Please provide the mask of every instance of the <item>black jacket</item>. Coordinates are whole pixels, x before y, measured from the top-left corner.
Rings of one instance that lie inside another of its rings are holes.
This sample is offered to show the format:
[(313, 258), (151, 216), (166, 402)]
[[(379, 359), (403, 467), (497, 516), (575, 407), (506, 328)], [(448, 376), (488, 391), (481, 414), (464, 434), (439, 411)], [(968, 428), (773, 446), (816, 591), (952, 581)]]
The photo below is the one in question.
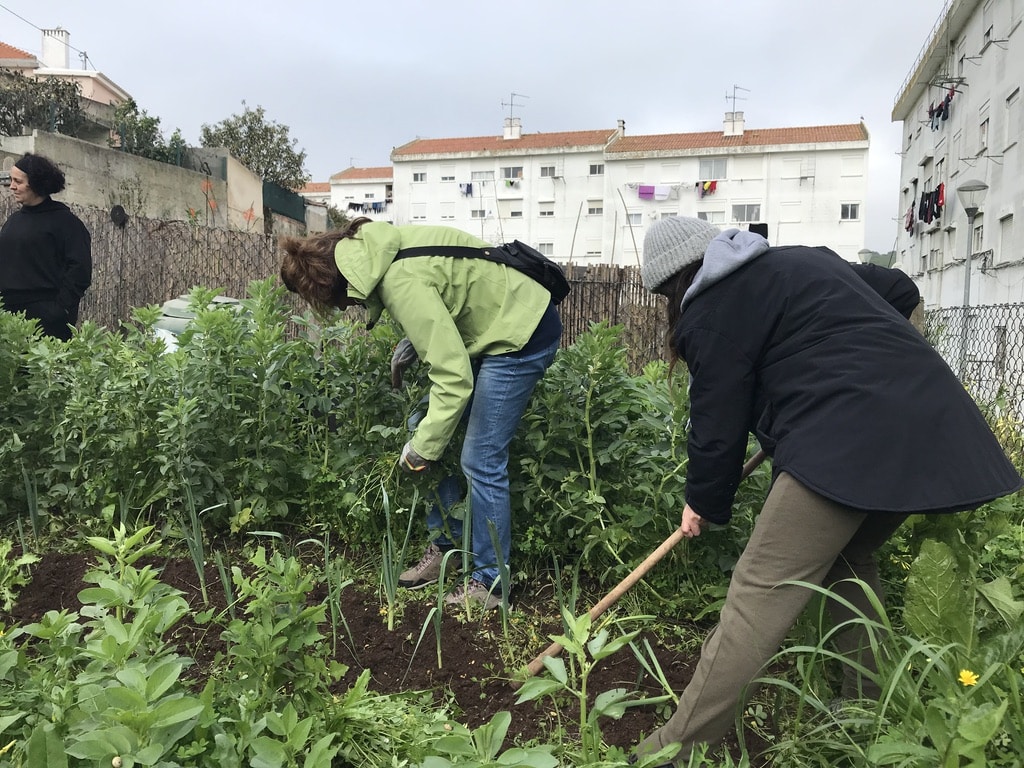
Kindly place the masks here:
[(687, 300), (674, 334), (674, 346), (691, 371), (691, 431), (688, 446), (687, 502), (700, 516), (717, 523), (728, 521), (749, 434), (754, 433), (773, 460), (773, 472), (785, 471), (819, 494), (848, 506), (867, 511), (914, 513), (949, 512), (971, 508), (1022, 488), (1021, 478), (1007, 459), (975, 403), (941, 357), (907, 321), (836, 254), (827, 248), (777, 247), (765, 251)]
[(0, 295), (19, 304), (40, 300), (55, 300), (67, 310), (76, 310), (81, 298), (91, 283), (92, 265), (90, 233), (80, 219), (63, 203), (48, 198), (34, 206), (24, 206), (10, 216), (0, 231)]

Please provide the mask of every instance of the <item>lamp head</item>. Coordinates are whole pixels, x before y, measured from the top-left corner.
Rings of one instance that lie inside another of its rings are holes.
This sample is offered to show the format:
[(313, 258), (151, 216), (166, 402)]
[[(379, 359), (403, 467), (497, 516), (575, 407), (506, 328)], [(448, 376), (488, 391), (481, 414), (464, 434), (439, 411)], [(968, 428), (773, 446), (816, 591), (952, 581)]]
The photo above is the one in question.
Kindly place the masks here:
[(973, 218), (976, 216), (984, 200), (989, 187), (985, 182), (978, 180), (968, 180), (959, 185), (956, 189), (957, 196), (968, 217)]

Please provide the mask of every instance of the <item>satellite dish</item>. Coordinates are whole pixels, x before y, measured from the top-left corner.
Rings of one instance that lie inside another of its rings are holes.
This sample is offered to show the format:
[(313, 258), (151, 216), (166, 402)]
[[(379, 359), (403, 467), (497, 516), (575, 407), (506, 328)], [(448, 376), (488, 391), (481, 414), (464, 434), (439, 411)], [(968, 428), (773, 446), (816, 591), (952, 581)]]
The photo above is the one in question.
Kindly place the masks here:
[(114, 205), (110, 210), (110, 219), (118, 227), (123, 228), (126, 224), (128, 220), (128, 216), (122, 205)]

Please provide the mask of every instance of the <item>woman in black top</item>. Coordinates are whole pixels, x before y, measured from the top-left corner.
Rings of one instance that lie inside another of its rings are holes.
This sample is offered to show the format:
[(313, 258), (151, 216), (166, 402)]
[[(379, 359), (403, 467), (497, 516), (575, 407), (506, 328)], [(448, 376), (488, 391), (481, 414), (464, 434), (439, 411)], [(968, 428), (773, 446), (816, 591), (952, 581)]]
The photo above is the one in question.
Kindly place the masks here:
[[(686, 537), (699, 536), (708, 523), (728, 523), (749, 437), (752, 433), (773, 461), (773, 483), (748, 543), (734, 571), (718, 625), (705, 642), (699, 664), (674, 716), (637, 747), (646, 756), (672, 744), (682, 744), (681, 764), (696, 743), (720, 741), (727, 733), (744, 690), (777, 650), (812, 594), (792, 581), (824, 585), (870, 618), (877, 615), (859, 580), (881, 596), (875, 552), (910, 514), (947, 513), (970, 509), (1022, 488), (1022, 479), (1006, 457), (974, 402), (945, 362), (906, 318), (918, 301), (916, 287), (902, 272), (858, 269), (824, 247), (770, 247), (761, 235), (737, 230), (722, 231), (699, 219), (672, 217), (657, 222), (646, 234), (642, 272), (645, 287), (668, 297), (670, 361), (684, 360), (691, 378), (686, 499), (680, 524)], [(837, 636), (838, 650), (870, 670), (875, 666), (857, 624)], [(877, 680), (846, 665), (845, 697), (877, 697)], [(856, 614), (833, 599), (829, 608), (837, 624), (851, 620)]]
[(52, 200), (50, 196), (64, 190), (65, 175), (51, 160), (26, 152), (11, 169), (10, 190), (21, 208), (10, 216), (0, 231), (0, 298), (6, 311), (23, 313), (37, 320), (44, 334), (64, 340), (71, 338), (71, 328), (77, 321), (80, 300), (91, 283), (92, 262), (90, 233), (80, 219), (63, 203)]

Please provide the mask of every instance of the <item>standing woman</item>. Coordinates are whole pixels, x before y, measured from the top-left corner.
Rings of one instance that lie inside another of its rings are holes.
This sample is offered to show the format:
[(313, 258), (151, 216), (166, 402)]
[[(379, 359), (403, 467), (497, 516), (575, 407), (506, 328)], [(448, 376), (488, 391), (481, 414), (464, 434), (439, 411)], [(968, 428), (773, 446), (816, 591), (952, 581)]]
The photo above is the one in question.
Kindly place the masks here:
[(52, 200), (50, 196), (65, 189), (65, 175), (50, 159), (26, 152), (11, 169), (10, 189), (20, 209), (10, 216), (0, 231), (0, 296), (4, 309), (10, 312), (24, 312), (27, 318), (37, 319), (44, 334), (66, 341), (71, 338), (71, 327), (77, 323), (80, 300), (90, 285), (92, 272), (91, 236), (84, 224), (64, 203)]
[[(386, 308), (410, 341), (421, 361), (429, 366), (430, 385), (427, 411), (404, 447), (398, 464), (406, 472), (422, 472), (440, 458), (462, 419), (467, 428), (461, 451), (461, 466), (469, 486), (473, 568), (469, 580), (446, 597), (448, 603), (473, 601), (494, 609), (507, 585), (498, 584), (499, 564), (509, 564), (512, 531), (508, 473), (509, 447), (535, 386), (553, 360), (560, 343), (562, 323), (547, 289), (514, 268), (483, 259), (436, 255), (395, 258), (402, 249), (457, 246), (483, 250), (490, 244), (450, 226), (398, 225), (357, 217), (346, 228), (307, 238), (283, 238), (282, 281), (320, 312), (364, 304), (372, 324)], [(462, 521), (436, 507), (429, 512), (427, 523), (433, 539), (418, 563), (400, 575), (399, 584), (413, 589), (439, 581), (444, 552), (460, 545)], [(438, 489), (444, 508), (457, 501), (444, 479)], [(492, 543), (491, 526), (497, 534), (498, 552)]]
[[(826, 586), (870, 618), (877, 615), (856, 578), (881, 595), (875, 552), (910, 514), (949, 513), (970, 509), (1021, 489), (1023, 481), (1006, 457), (974, 402), (944, 361), (893, 305), (909, 313), (913, 304), (876, 275), (859, 272), (827, 247), (770, 247), (761, 235), (732, 229), (721, 233), (704, 220), (673, 216), (653, 224), (645, 237), (642, 278), (647, 289), (668, 297), (669, 361), (684, 361), (691, 377), (686, 498), (680, 526), (687, 537), (699, 536), (708, 523), (728, 523), (750, 433), (773, 460), (773, 483), (733, 574), (717, 626), (706, 639), (698, 665), (673, 717), (636, 748), (641, 757), (679, 743), (678, 764), (684, 764), (696, 743), (718, 743), (728, 734), (745, 689), (778, 649), (813, 593), (795, 581)], [(854, 624), (836, 638), (840, 652), (870, 669), (874, 667), (862, 625)], [(844, 696), (875, 698), (880, 693), (876, 681), (845, 664)], [(840, 625), (856, 616), (837, 601), (829, 601), (832, 620)]]

